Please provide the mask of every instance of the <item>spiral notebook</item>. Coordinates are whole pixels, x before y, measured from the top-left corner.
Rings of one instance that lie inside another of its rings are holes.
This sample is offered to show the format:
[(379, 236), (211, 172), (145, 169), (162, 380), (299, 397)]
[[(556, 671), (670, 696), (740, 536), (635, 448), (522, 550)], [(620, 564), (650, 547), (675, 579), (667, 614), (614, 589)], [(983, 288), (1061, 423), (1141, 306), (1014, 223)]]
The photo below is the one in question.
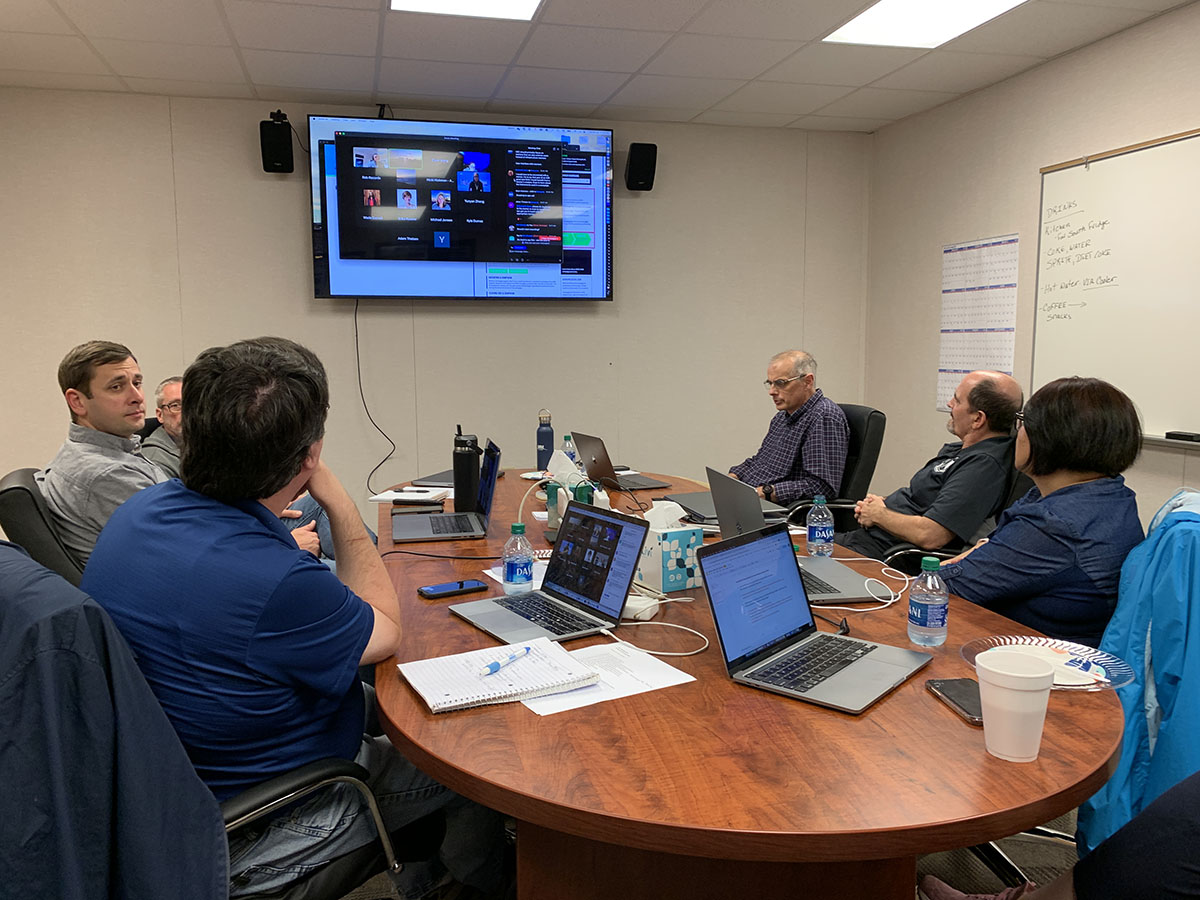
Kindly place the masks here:
[[(599, 677), (599, 673), (578, 662), (559, 644), (542, 637), (523, 643), (494, 647), (458, 654), (398, 664), (399, 671), (434, 713), (527, 699), (571, 690), (595, 683)], [(490, 675), (480, 674), (489, 663), (506, 661), (512, 654), (522, 652), (528, 646), (529, 652)]]

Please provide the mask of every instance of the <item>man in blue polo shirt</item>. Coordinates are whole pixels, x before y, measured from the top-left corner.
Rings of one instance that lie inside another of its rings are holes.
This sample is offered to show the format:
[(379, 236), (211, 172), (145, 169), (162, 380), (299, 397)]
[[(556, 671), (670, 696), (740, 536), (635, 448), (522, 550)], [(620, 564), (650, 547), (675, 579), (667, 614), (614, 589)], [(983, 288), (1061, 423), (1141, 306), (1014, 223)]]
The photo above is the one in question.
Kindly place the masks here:
[(769, 362), (765, 385), (778, 413), (772, 418), (767, 434), (756, 454), (730, 469), (730, 475), (756, 488), (761, 497), (785, 506), (820, 494), (832, 499), (838, 494), (848, 451), (849, 427), (842, 409), (815, 386), (816, 360), (804, 350), (788, 350), (775, 355)]
[[(503, 823), (497, 814), (457, 796), (416, 769), (383, 738), (363, 735), (364, 699), (357, 668), (391, 658), (401, 639), (399, 606), (391, 581), (350, 496), (320, 459), (329, 394), (324, 367), (310, 350), (281, 338), (260, 338), (202, 352), (185, 374), (183, 477), (139, 491), (112, 513), (85, 571), (82, 587), (104, 606), (138, 655), (139, 663), (203, 780), (221, 800), (274, 776), (328, 755), (354, 759), (368, 769), (386, 822), (391, 830), (441, 807), (446, 810), (447, 832), (439, 865), (406, 866), (407, 897), (425, 897), (446, 869), (455, 880), (485, 892), (497, 889), (502, 868)], [(356, 792), (338, 785), (271, 823), (261, 834), (233, 839), (230, 849), (232, 896), (273, 890), (374, 838), (373, 826)], [(328, 513), (338, 561), (337, 575), (295, 544), (278, 514), (306, 489)]]

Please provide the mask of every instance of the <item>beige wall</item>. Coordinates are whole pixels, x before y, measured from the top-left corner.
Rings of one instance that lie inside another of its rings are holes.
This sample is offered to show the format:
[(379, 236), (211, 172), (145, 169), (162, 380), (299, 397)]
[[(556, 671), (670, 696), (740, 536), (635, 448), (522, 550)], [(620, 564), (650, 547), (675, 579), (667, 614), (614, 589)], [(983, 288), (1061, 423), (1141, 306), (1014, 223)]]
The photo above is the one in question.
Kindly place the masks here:
[[(773, 409), (760, 385), (770, 353), (802, 345), (819, 357), (821, 383), (836, 400), (862, 399), (870, 136), (810, 134), (796, 130), (614, 123), (617, 145), (646, 140), (659, 144), (659, 172), (653, 192), (633, 195), (620, 186), (625, 154), (618, 154), (615, 199), (615, 302), (572, 304), (364, 301), (358, 315), (364, 393), (373, 415), (399, 446), (371, 483), (377, 487), (449, 466), (453, 424), (498, 441), (508, 465), (532, 466), (537, 408), (551, 408), (557, 436), (574, 427), (604, 436), (618, 462), (702, 478), (705, 464), (732, 465), (755, 449)], [(148, 382), (179, 372), (203, 347), (265, 333), (284, 334), (314, 347), (329, 368), (333, 399), (326, 455), (357, 498), (366, 498), (365, 477), (388, 450), (363, 413), (356, 382), (353, 302), (312, 299), (308, 176), (301, 152), (293, 176), (266, 175), (259, 160), (257, 124), (278, 103), (0, 89), (0, 163), (5, 229), (0, 255), (4, 331), (9, 349), (0, 365), (10, 390), (10, 426), (0, 437), (0, 471), (48, 462), (63, 438), (67, 417), (53, 374), (65, 350), (96, 336), (127, 343), (137, 354)], [(283, 105), (302, 133), (308, 112), (372, 115), (374, 111)]]
[[(1195, 3), (951, 104), (884, 129), (876, 135), (870, 190), (870, 238), (865, 399), (888, 413), (888, 432), (873, 487), (885, 492), (904, 482), (945, 438), (944, 415), (934, 411), (940, 301), (940, 247), (949, 243), (1015, 232), (1020, 234), (1016, 377), (1028, 385), (1031, 368), (1041, 167), (1200, 126), (1200, 4)], [(1137, 493), (1144, 522), (1181, 483), (1200, 483), (1200, 454), (1150, 444), (1127, 479)], [(1190, 390), (1189, 386), (1164, 384), (1162, 390)], [(1149, 365), (1153, 361), (1129, 359), (1129, 366)], [(1136, 312), (1131, 310), (1130, 327), (1136, 327)], [(1176, 339), (1164, 334), (1164, 346)]]

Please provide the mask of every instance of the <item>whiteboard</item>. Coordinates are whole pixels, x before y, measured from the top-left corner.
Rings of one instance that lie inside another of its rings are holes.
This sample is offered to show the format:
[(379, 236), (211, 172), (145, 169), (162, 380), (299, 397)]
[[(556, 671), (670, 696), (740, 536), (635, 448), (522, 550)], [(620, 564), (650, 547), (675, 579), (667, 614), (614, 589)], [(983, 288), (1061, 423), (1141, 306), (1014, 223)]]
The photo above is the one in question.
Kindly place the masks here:
[(1200, 432), (1200, 130), (1043, 169), (1033, 361), (1033, 389), (1062, 376), (1079, 375), (1103, 378), (1126, 392), (1140, 408), (1145, 434), (1161, 436), (1168, 430)]

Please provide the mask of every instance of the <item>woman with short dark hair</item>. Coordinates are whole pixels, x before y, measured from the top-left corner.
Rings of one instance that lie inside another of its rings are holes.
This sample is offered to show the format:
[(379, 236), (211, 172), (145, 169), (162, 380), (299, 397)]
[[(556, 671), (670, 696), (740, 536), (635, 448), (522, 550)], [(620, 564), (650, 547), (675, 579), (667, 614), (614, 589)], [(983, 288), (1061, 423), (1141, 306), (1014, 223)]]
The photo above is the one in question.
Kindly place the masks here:
[(968, 551), (943, 565), (941, 573), (951, 591), (1051, 636), (1097, 647), (1116, 603), (1121, 566), (1128, 552), (1144, 538), (1133, 491), (1126, 487), (1121, 474), (1141, 453), (1141, 422), (1132, 401), (1117, 388), (1099, 379), (1072, 377), (1050, 382), (1037, 391), (1018, 415), (1014, 465), (1032, 479), (1035, 486), (1001, 515), (995, 531)]

